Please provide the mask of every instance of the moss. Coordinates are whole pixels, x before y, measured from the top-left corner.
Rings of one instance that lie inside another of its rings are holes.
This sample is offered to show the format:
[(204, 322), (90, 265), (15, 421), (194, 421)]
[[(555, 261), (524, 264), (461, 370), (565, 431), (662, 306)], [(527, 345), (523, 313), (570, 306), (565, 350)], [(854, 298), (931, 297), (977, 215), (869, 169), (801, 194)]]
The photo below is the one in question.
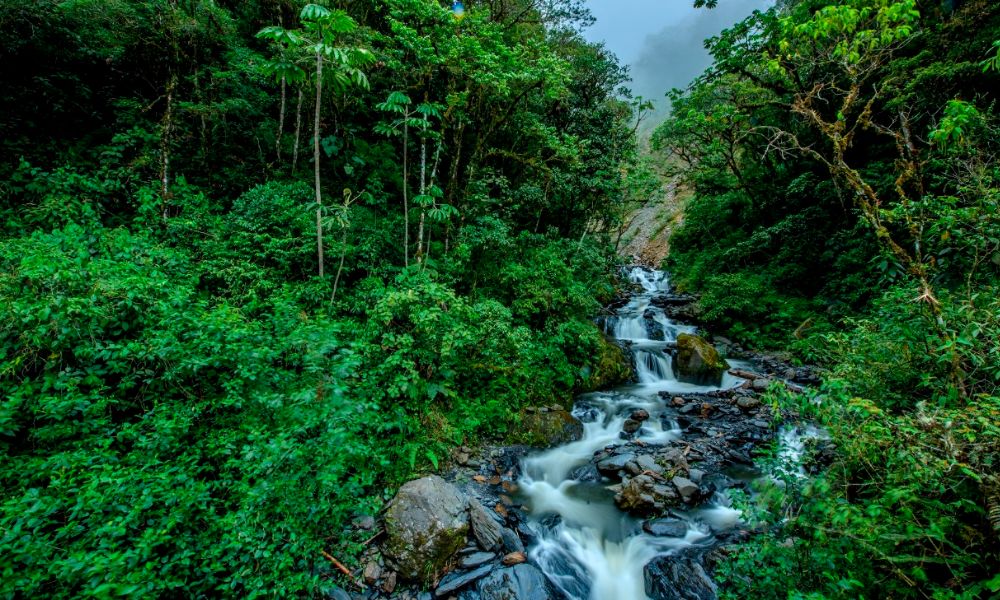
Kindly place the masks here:
[(604, 389), (629, 382), (634, 375), (631, 361), (626, 353), (620, 346), (601, 337), (593, 368), (583, 381), (581, 391), (586, 392)]
[(582, 437), (583, 429), (582, 423), (565, 410), (535, 409), (527, 409), (520, 414), (520, 425), (510, 438), (513, 443), (529, 445), (535, 447), (545, 448), (577, 440)]

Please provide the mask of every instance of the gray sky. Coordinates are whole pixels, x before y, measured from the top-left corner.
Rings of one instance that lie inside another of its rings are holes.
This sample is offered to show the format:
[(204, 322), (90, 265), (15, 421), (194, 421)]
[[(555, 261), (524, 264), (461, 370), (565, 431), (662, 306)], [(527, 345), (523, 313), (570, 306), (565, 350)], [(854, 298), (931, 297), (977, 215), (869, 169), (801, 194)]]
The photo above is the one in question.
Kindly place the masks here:
[(767, 8), (774, 0), (721, 0), (715, 9), (694, 9), (692, 0), (588, 0), (587, 4), (597, 19), (596, 24), (584, 33), (588, 39), (605, 43), (609, 49), (617, 55), (622, 63), (630, 66), (633, 93), (657, 102), (660, 115), (667, 109), (664, 94), (673, 87), (684, 87), (711, 63), (702, 41), (749, 15), (753, 10)]

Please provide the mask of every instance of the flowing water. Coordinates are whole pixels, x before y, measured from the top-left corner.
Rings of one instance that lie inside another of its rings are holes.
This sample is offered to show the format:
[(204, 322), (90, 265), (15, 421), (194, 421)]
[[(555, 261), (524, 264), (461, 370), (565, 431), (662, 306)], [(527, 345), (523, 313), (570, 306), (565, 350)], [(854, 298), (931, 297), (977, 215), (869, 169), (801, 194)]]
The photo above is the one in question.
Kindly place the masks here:
[[(524, 459), (520, 488), (525, 497), (539, 539), (530, 550), (531, 558), (571, 600), (645, 600), (644, 566), (654, 558), (691, 545), (710, 543), (711, 531), (733, 527), (739, 522), (740, 512), (730, 507), (724, 494), (719, 494), (706, 506), (687, 512), (688, 530), (682, 538), (651, 537), (642, 530), (640, 521), (617, 509), (607, 483), (577, 480), (573, 472), (590, 461), (596, 450), (626, 442), (619, 437), (625, 420), (635, 409), (646, 409), (652, 417), (644, 423), (637, 439), (649, 444), (662, 444), (681, 437), (677, 424), (659, 419), (666, 406), (658, 393), (705, 393), (719, 388), (682, 383), (673, 375), (669, 350), (680, 333), (694, 331), (694, 327), (674, 323), (650, 300), (667, 292), (669, 285), (666, 273), (635, 267), (629, 277), (643, 289), (604, 323), (605, 332), (627, 343), (635, 361), (638, 383), (580, 397), (573, 414), (585, 424), (582, 439)], [(744, 380), (725, 374), (721, 388), (735, 387)]]

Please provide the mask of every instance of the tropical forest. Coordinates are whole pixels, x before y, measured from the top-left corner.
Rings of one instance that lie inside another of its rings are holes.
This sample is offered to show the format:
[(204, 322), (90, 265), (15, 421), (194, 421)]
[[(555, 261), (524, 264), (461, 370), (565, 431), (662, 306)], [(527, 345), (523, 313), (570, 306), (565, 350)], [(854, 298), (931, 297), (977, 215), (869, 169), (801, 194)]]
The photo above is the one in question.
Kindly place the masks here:
[[(334, 600), (434, 600), (1000, 599), (1000, 3), (988, 0), (464, 0), (0, 0), (0, 467), (0, 599), (323, 598)], [(637, 91), (638, 71), (598, 31), (611, 15), (623, 17), (620, 39), (640, 44), (645, 30), (674, 18), (712, 19), (728, 19), (695, 39), (696, 54), (660, 51), (653, 71), (683, 67), (699, 74), (646, 95)]]

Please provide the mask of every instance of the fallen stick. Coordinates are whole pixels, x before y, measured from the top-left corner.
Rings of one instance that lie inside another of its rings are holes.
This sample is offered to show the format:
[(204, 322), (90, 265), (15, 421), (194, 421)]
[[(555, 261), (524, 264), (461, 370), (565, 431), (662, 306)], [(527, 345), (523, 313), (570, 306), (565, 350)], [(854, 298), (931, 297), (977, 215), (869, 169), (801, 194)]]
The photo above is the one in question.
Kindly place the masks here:
[(352, 572), (349, 569), (333, 556), (324, 550), (321, 550), (321, 554), (328, 560), (353, 583), (361, 589), (365, 591), (366, 586), (359, 582), (354, 580)]

